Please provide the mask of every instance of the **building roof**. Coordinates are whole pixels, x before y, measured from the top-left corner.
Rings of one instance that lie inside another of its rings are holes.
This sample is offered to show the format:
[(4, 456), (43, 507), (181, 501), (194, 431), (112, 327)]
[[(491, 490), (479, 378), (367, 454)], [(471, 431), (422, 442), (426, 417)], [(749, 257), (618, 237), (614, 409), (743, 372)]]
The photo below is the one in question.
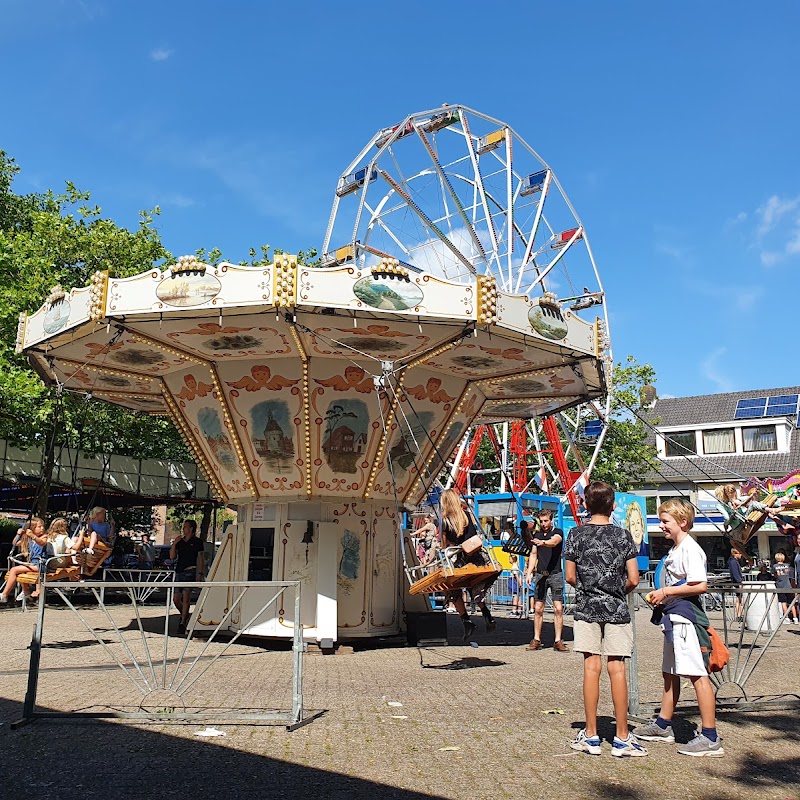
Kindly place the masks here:
[[(658, 468), (663, 477), (652, 471), (644, 477), (642, 482), (653, 483), (663, 483), (665, 478), (674, 481), (694, 481), (727, 480), (740, 476), (749, 477), (782, 477), (800, 468), (800, 433), (795, 427), (790, 434), (790, 444), (788, 452), (767, 452), (680, 458), (660, 459)], [(699, 425), (724, 422), (733, 423), (738, 400), (768, 396), (800, 394), (800, 386), (660, 399), (648, 410), (647, 419), (655, 427), (682, 426), (693, 428)], [(783, 418), (763, 418), (765, 425)], [(651, 431), (648, 438), (651, 444), (655, 445), (655, 436)]]
[(770, 396), (800, 394), (800, 386), (789, 387), (693, 396), (672, 398), (659, 398), (648, 412), (651, 421), (658, 426), (692, 425), (733, 421), (738, 400)]

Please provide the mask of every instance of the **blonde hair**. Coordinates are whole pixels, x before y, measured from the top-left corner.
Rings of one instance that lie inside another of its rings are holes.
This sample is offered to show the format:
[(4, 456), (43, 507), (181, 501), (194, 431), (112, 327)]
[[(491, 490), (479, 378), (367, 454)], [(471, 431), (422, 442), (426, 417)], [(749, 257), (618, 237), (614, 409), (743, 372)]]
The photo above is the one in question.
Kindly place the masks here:
[(65, 519), (60, 517), (57, 517), (51, 521), (51, 523), (47, 531), (47, 536), (50, 541), (54, 541), (61, 534), (67, 534), (67, 523)]
[(729, 483), (718, 487), (714, 493), (718, 500), (724, 503), (728, 503), (737, 497), (737, 490), (735, 484)]
[(101, 512), (106, 513), (106, 508), (99, 506), (92, 508), (90, 516), (90, 521), (94, 521), (95, 517)]
[[(45, 527), (44, 521), (42, 518), (34, 516), (21, 527), (23, 531), (30, 529), (31, 531), (37, 523), (43, 528)], [(20, 542), (20, 549), (23, 555), (27, 555), (28, 551), (29, 537), (23, 536)]]
[(775, 554), (775, 561), (779, 563), (783, 563), (785, 561), (785, 557), (784, 553), (780, 552), (779, 552)]
[(446, 519), (452, 527), (456, 535), (460, 536), (466, 528), (468, 524), (468, 518), (462, 507), (460, 497), (458, 493), (455, 489), (447, 489), (442, 494), (440, 501), (443, 519)]
[(670, 514), (674, 519), (680, 523), (688, 523), (688, 530), (692, 527), (695, 517), (694, 507), (686, 500), (682, 498), (671, 498), (662, 503), (658, 508), (658, 513), (659, 517), (663, 513)]

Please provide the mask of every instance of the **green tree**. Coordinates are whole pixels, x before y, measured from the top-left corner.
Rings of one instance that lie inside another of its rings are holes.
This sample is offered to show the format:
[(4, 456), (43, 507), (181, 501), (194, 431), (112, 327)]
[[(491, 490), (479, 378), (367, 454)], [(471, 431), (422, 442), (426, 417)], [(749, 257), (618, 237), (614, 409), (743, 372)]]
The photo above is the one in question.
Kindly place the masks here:
[[(6, 153), (0, 150), (0, 436), (20, 446), (47, 446), (52, 436), (56, 450), (65, 444), (95, 452), (108, 452), (145, 457), (189, 459), (189, 454), (169, 420), (141, 415), (102, 403), (87, 402), (85, 396), (69, 392), (60, 396), (57, 390), (45, 386), (20, 354), (14, 352), (19, 313), (39, 308), (51, 286), (59, 284), (66, 290), (87, 285), (93, 272), (106, 269), (117, 278), (139, 273), (171, 256), (161, 243), (152, 221), (159, 210), (141, 212), (137, 229), (130, 231), (101, 216), (100, 207), (90, 205), (90, 195), (67, 182), (64, 193), (14, 194), (13, 182), (20, 169)], [(46, 506), (50, 460), (43, 465), (43, 481), (36, 508), (40, 514)]]
[(642, 481), (643, 477), (656, 462), (656, 449), (648, 440), (648, 428), (636, 415), (647, 403), (645, 387), (654, 385), (656, 377), (654, 368), (648, 364), (639, 364), (634, 357), (629, 355), (624, 362), (615, 364), (613, 375), (613, 392), (609, 430), (601, 449), (591, 478), (608, 482), (619, 491), (627, 491)]

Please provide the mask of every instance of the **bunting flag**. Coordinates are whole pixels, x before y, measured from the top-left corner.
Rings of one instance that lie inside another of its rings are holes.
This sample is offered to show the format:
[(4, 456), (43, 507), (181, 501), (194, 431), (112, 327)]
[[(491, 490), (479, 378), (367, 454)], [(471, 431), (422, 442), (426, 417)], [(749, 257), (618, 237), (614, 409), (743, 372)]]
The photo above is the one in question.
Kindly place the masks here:
[(547, 478), (547, 474), (544, 465), (542, 465), (535, 475), (534, 480), (536, 484), (544, 495), (549, 493), (549, 488)]

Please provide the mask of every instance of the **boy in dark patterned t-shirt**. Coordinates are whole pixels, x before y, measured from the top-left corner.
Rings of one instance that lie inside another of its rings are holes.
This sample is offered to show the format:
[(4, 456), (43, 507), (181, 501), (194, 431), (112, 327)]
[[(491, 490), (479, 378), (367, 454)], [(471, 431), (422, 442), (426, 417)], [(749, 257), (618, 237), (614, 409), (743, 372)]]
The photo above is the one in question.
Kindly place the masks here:
[(612, 756), (647, 756), (647, 751), (630, 735), (627, 720), (627, 687), (625, 659), (631, 656), (633, 640), (631, 621), (627, 603), (627, 593), (638, 585), (639, 578), (637, 560), (638, 551), (629, 532), (610, 523), (614, 507), (614, 489), (604, 482), (593, 482), (585, 489), (585, 503), (590, 516), (589, 522), (571, 530), (564, 548), (566, 581), (577, 588), (574, 620), (574, 650), (584, 655), (583, 686), (586, 726), (571, 744), (573, 749), (599, 756), (601, 751), (597, 728), (597, 708), (603, 654), (606, 658), (616, 719), (616, 733), (612, 746)]

